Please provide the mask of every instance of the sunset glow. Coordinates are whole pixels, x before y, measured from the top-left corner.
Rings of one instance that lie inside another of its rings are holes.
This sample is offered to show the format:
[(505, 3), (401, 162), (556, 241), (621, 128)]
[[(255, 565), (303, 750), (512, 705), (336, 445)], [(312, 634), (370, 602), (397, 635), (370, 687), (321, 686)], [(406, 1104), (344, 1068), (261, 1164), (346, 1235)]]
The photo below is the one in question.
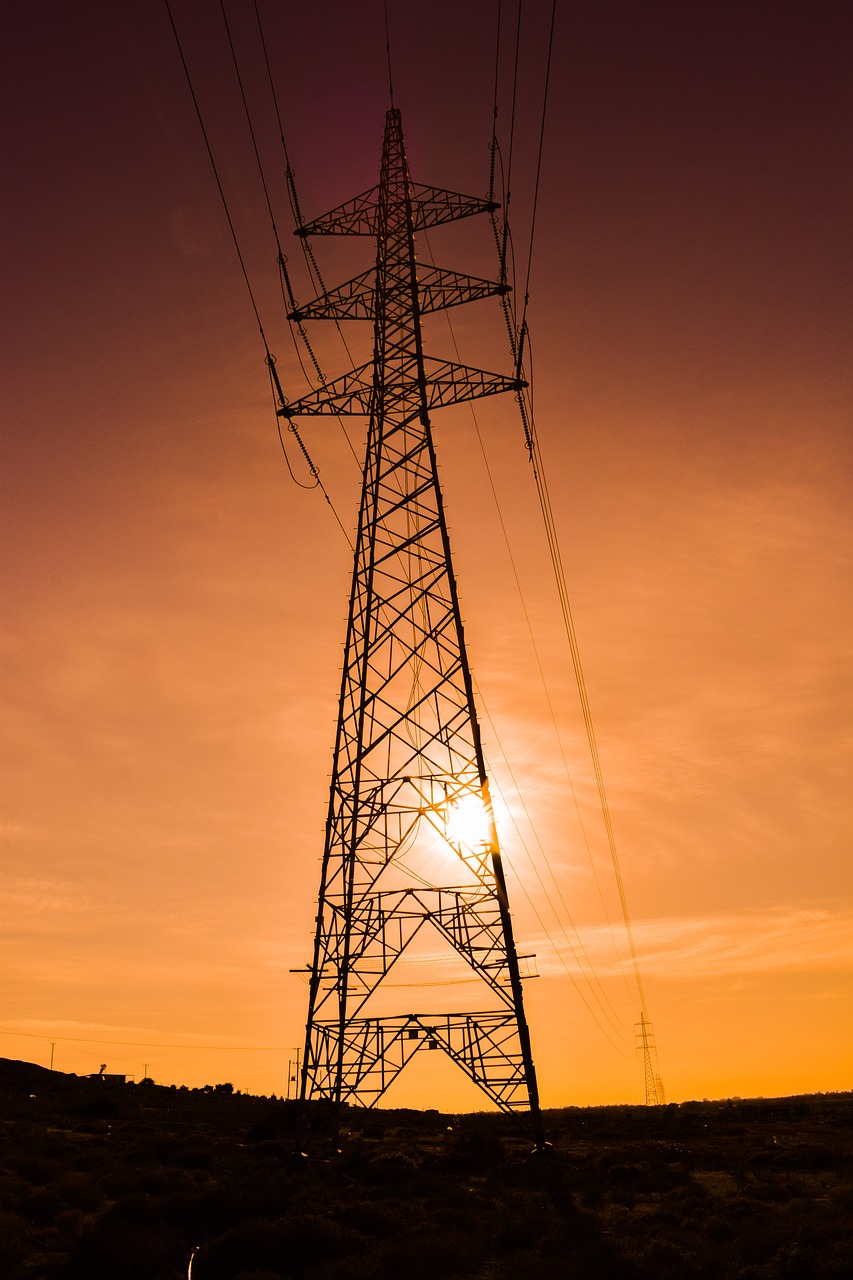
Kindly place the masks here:
[[(282, 1094), (304, 1021), (365, 436), (365, 419), (302, 419), (299, 430), (329, 497), (325, 501), (286, 425), (279, 440), (263, 346), (167, 19), (159, 7), (97, 3), (15, 9), (6, 68), (3, 323), (3, 998), (0, 1053), (79, 1073), (108, 1069), (176, 1085), (231, 1081), (237, 1089)], [(853, 1071), (853, 758), (853, 472), (849, 154), (838, 127), (852, 109), (839, 6), (765, 11), (762, 6), (560, 6), (531, 260), (529, 320), (536, 418), (627, 903), (668, 1100), (849, 1089)], [(638, 995), (586, 731), (518, 408), (509, 394), (435, 411), (433, 429), (518, 952), (537, 957), (524, 993), (543, 1106), (643, 1101), (643, 1080), (633, 1047)], [(377, 181), (388, 86), (381, 6), (262, 6), (303, 216), (317, 216)], [(414, 181), (482, 195), (488, 191), (494, 72), (494, 4), (389, 4), (396, 92)], [(312, 356), (285, 323), (276, 245), (217, 8), (190, 0), (173, 5), (262, 324), (287, 397), (305, 395)], [(521, 54), (510, 216), (521, 300), (533, 212), (547, 29), (545, 9), (529, 5)], [(290, 279), (300, 305), (314, 293), (293, 229), (283, 159), (251, 5), (229, 4)], [(434, 357), (512, 373), (512, 357), (497, 297), (424, 318), (425, 347)], [(390, 976), (389, 1007), (442, 1011), (471, 978), (426, 926)], [(474, 795), (419, 819), (410, 863), (423, 877), (459, 875), (453, 850), (490, 840), (484, 804)], [(441, 1053), (421, 1053), (387, 1095), (388, 1105), (476, 1109), (481, 1097)], [(492, 280), (498, 267), (486, 215), (429, 230), (418, 257)], [(371, 269), (369, 241), (317, 238), (314, 251), (330, 285)], [(329, 381), (351, 366), (336, 326), (305, 321), (313, 354)], [(370, 323), (341, 323), (352, 359), (370, 359)], [(509, 129), (512, 62), (505, 43), (499, 123)]]

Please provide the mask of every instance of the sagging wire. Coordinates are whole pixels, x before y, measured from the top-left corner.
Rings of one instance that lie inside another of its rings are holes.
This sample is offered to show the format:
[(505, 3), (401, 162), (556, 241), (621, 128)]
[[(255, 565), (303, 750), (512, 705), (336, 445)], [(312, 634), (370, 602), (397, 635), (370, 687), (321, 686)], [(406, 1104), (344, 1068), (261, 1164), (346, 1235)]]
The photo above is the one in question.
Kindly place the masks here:
[[(635, 1054), (627, 1052), (615, 1041), (598, 1017), (586, 997), (575, 976), (570, 969), (560, 948), (555, 941), (551, 932), (546, 924), (525, 883), (525, 879), (517, 873), (510, 857), (505, 848), (502, 848), (502, 855), (509, 868), (514, 872), (517, 881), (526, 899), (560, 963), (571, 981), (578, 995), (602, 1033), (614, 1049), (627, 1058), (631, 1058)], [(588, 984), (591, 994), (618, 1037), (623, 1034), (610, 1017), (602, 1004), (601, 999), (591, 982), (584, 968), (565, 929), (560, 926), (578, 969)], [(504, 800), (506, 808), (519, 840), (535, 873), (550, 906), (554, 910), (551, 900), (519, 827), (511, 810)], [(578, 941), (590, 968), (594, 975), (606, 1002), (610, 1006), (610, 1002), (605, 993), (599, 979), (590, 962), (576, 927), (572, 921), (572, 926), (578, 936)], [(514, 778), (512, 778), (513, 784), (525, 810), (525, 814), (529, 823), (530, 819)], [(512, 777), (512, 773), (502, 747), (498, 744), (507, 766)], [(490, 716), (486, 713), (494, 731), (494, 725)], [(531, 827), (538, 842), (538, 838), (531, 822)], [(478, 692), (478, 696), (482, 703), (482, 695)], [(618, 1017), (613, 1010), (614, 1016)]]
[[(573, 799), (587, 854), (617, 959), (621, 970), (621, 961), (592, 855), (552, 702), (504, 518), (474, 406), (469, 403), (469, 408), (520, 601), (569, 787)], [(496, 741), (547, 869), (588, 966), (604, 1000), (623, 1029), (625, 1025), (610, 1001), (586, 952), (566, 901), (517, 783), (507, 756), (500, 743), (494, 723), (479, 689), (478, 697), (489, 721)], [(604, 1014), (617, 1034), (621, 1034), (604, 1008), (578, 958), (571, 940), (514, 818), (513, 824), (555, 919), (571, 951), (579, 970), (583, 974)], [(461, 357), (450, 315), (445, 312), (445, 320), (457, 360)], [(436, 265), (428, 234), (424, 230), (423, 237), (430, 263)], [(569, 973), (558, 947), (548, 935), (563, 966)]]
[[(279, 103), (257, 0), (253, 0), (256, 21), (285, 163), (286, 187), (296, 230), (301, 230), (304, 223), (295, 180), (295, 174), (290, 161)], [(299, 240), (309, 277), (319, 296), (326, 296), (328, 292), (308, 236), (300, 235)], [(287, 270), (287, 258), (279, 247), (278, 262), (282, 292), (286, 312), (297, 309)], [(316, 372), (319, 385), (326, 386), (326, 380), (301, 320), (296, 327), (298, 335), (304, 343)], [(354, 461), (359, 462), (358, 456), (341, 415), (335, 416)], [(334, 323), (352, 369), (357, 366), (338, 319)], [(305, 369), (295, 338), (294, 345), (306, 382), (313, 386), (312, 380)]]
[[(165, 7), (218, 191), (251, 305), (258, 327), (273, 388), (273, 399), (282, 408), (286, 403), (275, 368), (275, 358), (270, 350), (245, 262), (198, 99), (169, 2), (164, 0)], [(220, 0), (221, 8), (256, 156), (277, 242), (278, 237), (266, 183), (240, 75), (224, 5)], [(304, 443), (295, 428), (291, 427), (315, 483), (307, 487), (320, 489), (338, 524), (348, 538), (345, 529)], [(279, 425), (278, 434), (290, 475), (295, 479), (287, 456)]]
[(314, 483), (309, 486), (296, 480), (287, 452), (281, 427), (281, 418), (277, 409), (286, 407), (287, 401), (283, 394), (276, 367), (275, 357), (268, 351), (266, 362), (268, 367), (274, 407), (276, 411), (276, 418), (278, 437), (290, 476), (299, 487), (305, 489), (318, 488), (330, 509), (351, 550), (355, 550), (353, 543), (322, 481), (317, 468), (310, 456), (294, 419), (290, 418), (288, 424), (288, 430), (292, 434), (313, 478)]
[[(579, 649), (543, 461), (532, 414), (532, 386), (526, 398), (522, 388), (517, 395), (525, 442), (532, 468), (566, 634), (570, 650), (596, 783), (642, 1014), (646, 1017), (646, 1003), (612, 822)], [(535, 186), (522, 315), (517, 338), (513, 327), (510, 342), (517, 378), (522, 381), (525, 349), (528, 344), (527, 311), (537, 210), (555, 28), (556, 0), (553, 0), (549, 36), (547, 62), (539, 138)], [(510, 127), (510, 163), (507, 167), (506, 209), (508, 213), (510, 172), (514, 126), (514, 115)], [(505, 281), (506, 259), (501, 246), (499, 265)], [(513, 93), (513, 109), (515, 103), (516, 85), (514, 76)], [(516, 45), (516, 70), (519, 49)]]

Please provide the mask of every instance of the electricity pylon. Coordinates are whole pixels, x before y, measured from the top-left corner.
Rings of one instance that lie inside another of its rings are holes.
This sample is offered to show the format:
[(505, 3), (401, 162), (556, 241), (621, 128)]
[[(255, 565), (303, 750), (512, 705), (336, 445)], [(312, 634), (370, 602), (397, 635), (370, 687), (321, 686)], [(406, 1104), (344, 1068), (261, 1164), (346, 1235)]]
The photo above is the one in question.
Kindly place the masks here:
[(647, 1106), (664, 1105), (665, 1095), (662, 1079), (657, 1070), (657, 1053), (652, 1024), (641, 1011), (639, 1022), (635, 1024), (635, 1035), (637, 1052), (642, 1053), (644, 1070), (645, 1094), (645, 1102)]
[[(387, 113), (379, 184), (296, 231), (301, 235), (360, 235), (376, 237), (376, 266), (293, 311), (291, 319), (370, 319), (374, 325), (373, 360), (279, 410), (280, 416), (366, 414), (369, 424), (315, 935), (300, 1096), (373, 1106), (419, 1049), (442, 1049), (503, 1111), (529, 1111), (536, 1139), (541, 1142), (541, 1120), (520, 973), (464, 638), (430, 418), (436, 408), (523, 387), (518, 380), (430, 357), (423, 352), (421, 316), (505, 291), (505, 286), (416, 262), (415, 234), (436, 225), (496, 208), (487, 201), (411, 182), (398, 109)], [(380, 984), (424, 927), (435, 929), (489, 990), (488, 1007), (473, 1012), (377, 1014)]]

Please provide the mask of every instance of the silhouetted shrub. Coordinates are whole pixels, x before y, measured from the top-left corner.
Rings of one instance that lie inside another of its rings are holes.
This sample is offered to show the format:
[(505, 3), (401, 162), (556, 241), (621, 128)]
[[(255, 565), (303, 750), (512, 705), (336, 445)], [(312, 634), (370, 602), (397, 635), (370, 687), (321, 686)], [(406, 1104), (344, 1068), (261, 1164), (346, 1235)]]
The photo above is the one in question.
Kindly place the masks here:
[(411, 1181), (417, 1171), (417, 1164), (412, 1158), (400, 1153), (388, 1155), (381, 1155), (367, 1161), (364, 1166), (361, 1176), (365, 1181), (392, 1183), (396, 1185), (406, 1185)]
[(94, 1230), (78, 1243), (61, 1274), (61, 1280), (141, 1280), (151, 1280), (184, 1275), (191, 1250), (181, 1232), (153, 1219), (148, 1221), (133, 1221), (124, 1214), (106, 1216), (98, 1221)]
[(13, 1152), (8, 1158), (8, 1166), (13, 1171), (25, 1182), (35, 1186), (43, 1186), (53, 1184), (61, 1174), (62, 1165), (56, 1158), (48, 1160), (39, 1155), (24, 1154)]
[(498, 1218), (498, 1228), (494, 1239), (501, 1252), (513, 1252), (530, 1249), (552, 1225), (553, 1215), (551, 1209), (537, 1192), (526, 1192), (516, 1189), (511, 1189), (501, 1195), (495, 1207)]
[(54, 1223), (61, 1209), (62, 1202), (56, 1186), (40, 1186), (29, 1191), (25, 1196), (21, 1204), (22, 1213), (39, 1226), (44, 1226)]
[(344, 1255), (358, 1253), (364, 1238), (358, 1233), (319, 1215), (301, 1215), (290, 1219), (282, 1219), (276, 1222), (263, 1221), (234, 1227), (200, 1250), (194, 1265), (194, 1280), (231, 1280), (240, 1270), (268, 1270), (279, 1276), (301, 1276), (313, 1267), (320, 1268)]
[(180, 1146), (173, 1152), (170, 1158), (170, 1163), (182, 1169), (191, 1169), (210, 1166), (211, 1153), (209, 1144), (195, 1143), (191, 1145)]
[[(106, 1092), (102, 1092), (85, 1100), (78, 1110), (78, 1114), (89, 1118), (104, 1119), (116, 1117), (118, 1110), (116, 1100)], [(100, 1090), (106, 1086), (98, 1086)]]
[[(289, 1140), (298, 1111), (293, 1105), (231, 1093), (106, 1086), (0, 1061), (0, 1087), (9, 1160), (0, 1169), (0, 1273), (12, 1280), (181, 1280), (195, 1245), (194, 1280), (516, 1280), (603, 1280), (847, 1280), (853, 1248), (853, 1098), (844, 1094), (806, 1106), (699, 1104), (669, 1108), (568, 1108), (545, 1117), (557, 1150), (531, 1157), (529, 1140), (509, 1116), (493, 1115), (450, 1117), (407, 1110), (372, 1112), (344, 1109), (340, 1127), (343, 1157), (334, 1155), (334, 1118), (329, 1107), (309, 1107), (311, 1159), (295, 1157)], [(112, 1115), (87, 1114), (88, 1107), (107, 1102)]]
[(19, 1266), (24, 1263), (28, 1252), (28, 1233), (24, 1224), (18, 1215), (0, 1209), (0, 1269), (8, 1276), (16, 1274)]
[[(361, 1276), (373, 1276), (377, 1280), (433, 1280), (437, 1277), (477, 1274), (490, 1250), (490, 1246), (480, 1231), (470, 1224), (468, 1231), (433, 1230), (429, 1224), (413, 1223), (408, 1232), (378, 1243), (369, 1258), (369, 1270), (352, 1269), (353, 1280), (361, 1280)], [(329, 1272), (329, 1280), (344, 1280), (346, 1273), (339, 1269)]]
[(495, 1132), (478, 1128), (463, 1128), (461, 1132), (455, 1133), (450, 1142), (449, 1149), (440, 1161), (440, 1167), (447, 1170), (470, 1171), (495, 1168), (504, 1160), (504, 1147), (501, 1139)]
[(89, 1213), (100, 1207), (104, 1200), (103, 1192), (99, 1184), (84, 1174), (71, 1172), (65, 1175), (55, 1188), (66, 1206)]

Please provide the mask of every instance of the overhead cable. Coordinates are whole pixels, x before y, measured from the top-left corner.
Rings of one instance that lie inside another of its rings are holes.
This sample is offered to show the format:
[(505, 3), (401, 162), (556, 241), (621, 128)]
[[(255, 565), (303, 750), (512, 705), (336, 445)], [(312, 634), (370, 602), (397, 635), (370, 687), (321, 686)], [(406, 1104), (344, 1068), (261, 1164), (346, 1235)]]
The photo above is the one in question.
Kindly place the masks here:
[[(532, 415), (532, 384), (527, 395), (520, 388), (517, 397), (526, 444), (531, 462), (566, 634), (569, 646), (612, 864), (642, 1012), (646, 1016), (645, 998), (609, 806), (569, 598), (543, 461)], [(527, 328), (526, 320), (547, 109), (556, 15), (556, 0), (552, 1), (542, 112), (540, 123), (535, 184), (522, 316), (517, 338), (513, 329), (509, 336), (518, 379), (522, 378)], [(513, 84), (513, 112), (510, 124), (510, 146), (506, 177), (504, 237), (498, 252), (502, 281), (506, 280), (506, 261), (505, 246), (508, 233), (508, 215), (514, 135), (514, 114), (517, 86), (518, 51), (520, 39), (521, 4), (519, 0), (515, 66)]]
[[(286, 403), (275, 369), (275, 360), (269, 347), (257, 304), (215, 159), (207, 130), (169, 2), (164, 0), (165, 6), (200, 128), (236, 253), (264, 348), (266, 360), (281, 406)], [(292, 423), (291, 430), (308, 464), (312, 476), (341, 529), (346, 532), (327, 491), (296, 428)], [(228, 31), (227, 19), (223, 5), (222, 11)], [(254, 143), (254, 133), (249, 117), (249, 125)], [(240, 80), (235, 56), (235, 69)], [(279, 430), (279, 438), (283, 449), (283, 441)], [(231, 43), (232, 55), (235, 51)], [(262, 182), (264, 172), (261, 167)], [(256, 156), (261, 163), (256, 149)]]

